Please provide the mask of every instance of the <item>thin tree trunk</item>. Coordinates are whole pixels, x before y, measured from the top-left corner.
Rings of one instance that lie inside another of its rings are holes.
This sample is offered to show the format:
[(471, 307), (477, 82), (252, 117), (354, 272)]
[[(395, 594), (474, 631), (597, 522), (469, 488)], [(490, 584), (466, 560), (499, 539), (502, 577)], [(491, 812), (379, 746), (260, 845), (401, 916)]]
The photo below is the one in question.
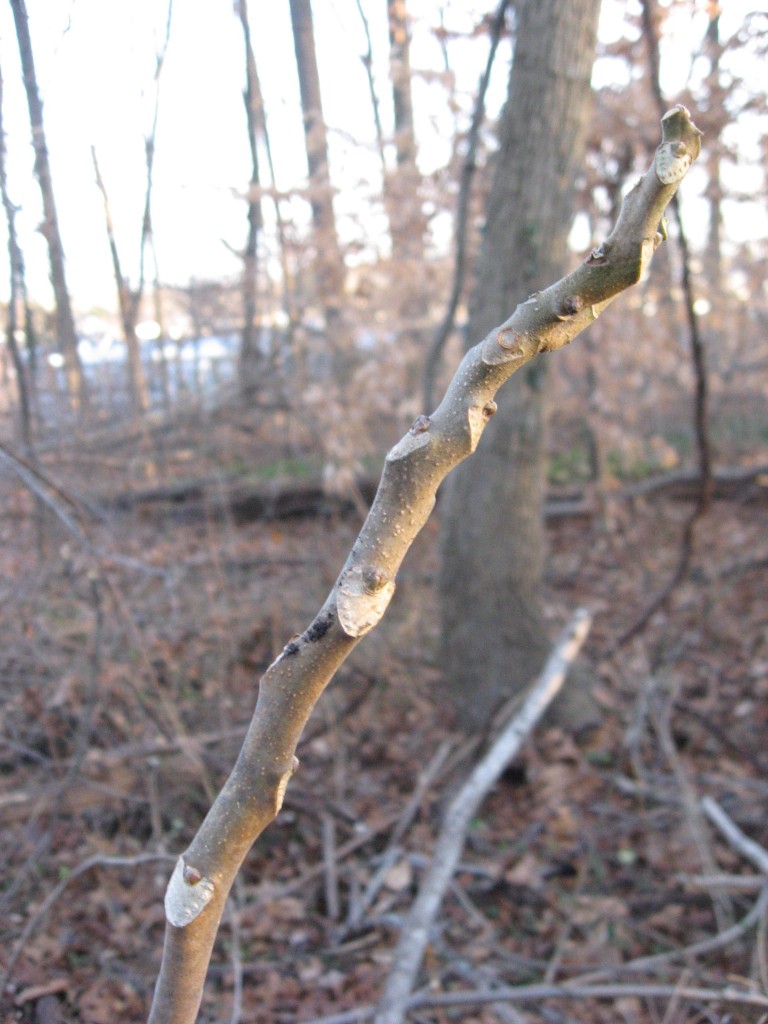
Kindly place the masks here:
[(3, 101), (4, 97), (2, 73), (0, 69), (0, 193), (5, 212), (8, 232), (8, 245), (10, 272), (10, 294), (8, 306), (8, 326), (7, 333), (8, 347), (15, 373), (19, 405), (19, 419), (20, 431), (26, 457), (31, 457), (33, 444), (32, 437), (32, 420), (30, 390), (27, 368), (22, 358), (18, 342), (18, 333), (20, 326), (19, 312), (23, 310), (23, 322), (27, 322), (29, 315), (29, 306), (27, 298), (24, 261), (16, 230), (15, 216), (16, 208), (11, 201), (8, 190), (6, 162), (5, 131), (3, 119)]
[(57, 337), (64, 356), (70, 400), (75, 411), (84, 412), (88, 402), (87, 389), (78, 352), (76, 330), (66, 281), (64, 252), (60, 233), (44, 127), (43, 107), (38, 88), (25, 0), (11, 0), (29, 113), (35, 159), (34, 167), (41, 193), (44, 219), (42, 229), (48, 248), (51, 281), (55, 297)]
[(324, 309), (331, 342), (340, 316), (345, 275), (345, 268), (337, 236), (330, 180), (327, 135), (323, 113), (310, 0), (290, 0), (290, 10), (303, 116), (306, 151), (309, 175), (309, 193), (312, 216), (316, 254), (316, 286), (318, 297)]
[[(153, 284), (153, 301), (155, 316), (159, 331), (158, 341), (162, 379), (162, 391), (164, 404), (167, 410), (170, 404), (170, 392), (168, 368), (165, 352), (164, 340), (165, 336), (159, 268), (153, 228), (152, 209), (152, 195), (154, 179), (154, 161), (156, 149), (156, 139), (159, 111), (161, 77), (169, 44), (173, 9), (173, 0), (168, 0), (164, 37), (161, 45), (156, 54), (154, 81), (155, 92), (152, 125), (149, 133), (145, 139), (145, 153), (146, 175), (145, 201), (141, 235), (139, 287), (142, 295), (145, 287), (145, 264), (146, 254), (148, 250), (152, 258)], [(147, 408), (149, 404), (149, 395), (147, 395)]]
[(149, 398), (141, 358), (140, 343), (136, 332), (137, 318), (143, 290), (143, 278), (136, 290), (132, 290), (123, 272), (116, 241), (109, 199), (99, 166), (96, 150), (92, 145), (91, 152), (96, 184), (103, 197), (106, 228), (118, 298), (118, 303), (123, 334), (126, 343), (130, 394), (133, 409), (143, 413), (149, 406)]
[(358, 12), (362, 23), (367, 45), (366, 51), (360, 58), (365, 70), (375, 127), (377, 148), (382, 174), (385, 179), (387, 171), (383, 128), (381, 122), (380, 111), (373, 73), (373, 52), (369, 21), (365, 13), (362, 0), (356, 0)]
[[(683, 527), (677, 564), (671, 576), (636, 619), (626, 628), (617, 641), (617, 647), (621, 647), (643, 631), (655, 613), (666, 604), (674, 591), (687, 577), (692, 563), (698, 526), (710, 507), (713, 490), (712, 454), (709, 430), (709, 385), (706, 349), (698, 315), (695, 309), (690, 250), (679, 204), (676, 197), (670, 205), (677, 227), (677, 238), (681, 259), (681, 279), (685, 317), (688, 325), (692, 367), (694, 376), (693, 424), (699, 467), (699, 491), (696, 504)], [(657, 11), (654, 0), (642, 0), (643, 29), (645, 34), (649, 64), (651, 90), (658, 110), (663, 110), (665, 102), (661, 86), (659, 62), (659, 42), (657, 32)]]
[(258, 140), (264, 121), (263, 102), (251, 38), (248, 17), (247, 0), (238, 0), (236, 7), (243, 31), (245, 50), (246, 83), (243, 95), (246, 114), (251, 167), (247, 214), (248, 230), (243, 260), (242, 290), (243, 294), (243, 324), (240, 357), (241, 381), (241, 392), (246, 395), (255, 382), (255, 372), (259, 357), (256, 321), (257, 297), (258, 243), (263, 224), (260, 195), (260, 178), (258, 148)]
[(425, 360), (424, 383), (424, 407), (428, 409), (432, 407), (436, 380), (443, 349), (454, 327), (456, 311), (464, 289), (467, 263), (467, 237), (472, 183), (474, 178), (480, 130), (485, 117), (485, 98), (499, 41), (511, 0), (500, 0), (497, 10), (490, 28), (489, 52), (484, 71), (480, 80), (471, 124), (467, 139), (467, 148), (461, 171), (454, 230), (454, 262), (452, 286), (447, 309), (443, 319), (434, 335)]
[[(545, 538), (542, 512), (545, 480), (546, 364), (540, 357), (514, 378), (477, 456), (460, 467), (451, 479), (443, 505), (438, 592), (441, 598), (441, 651), (446, 691), (461, 726), (470, 731), (484, 726), (501, 703), (539, 674), (551, 644), (542, 602)], [(517, 5), (516, 43), (505, 108), (499, 128), (500, 145), (487, 212), (487, 225), (470, 314), (468, 337), (483, 337), (500, 318), (501, 311), (516, 305), (562, 271), (572, 216), (574, 184), (583, 154), (590, 97), (590, 75), (594, 56), (600, 0), (583, 0), (565, 5), (557, 0), (525, 0)]]
[[(394, 137), (396, 153), (396, 170), (387, 185), (393, 261), (398, 262), (423, 260), (423, 236), (425, 225), (419, 194), (420, 178), (416, 163), (416, 145), (411, 84), (410, 37), (406, 0), (387, 0), (390, 52), (390, 72), (394, 112)], [(411, 306), (416, 296), (410, 296)], [(405, 314), (414, 310), (404, 309)]]

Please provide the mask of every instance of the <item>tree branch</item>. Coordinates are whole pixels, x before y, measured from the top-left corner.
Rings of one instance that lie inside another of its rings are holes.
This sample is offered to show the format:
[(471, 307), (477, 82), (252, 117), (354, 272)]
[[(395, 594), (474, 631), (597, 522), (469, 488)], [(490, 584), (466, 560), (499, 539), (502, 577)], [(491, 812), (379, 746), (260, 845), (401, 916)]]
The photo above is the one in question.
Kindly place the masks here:
[(403, 925), (400, 939), (374, 1024), (401, 1024), (429, 937), (429, 932), (463, 851), (469, 825), (488, 792), (526, 739), (559, 691), (569, 668), (585, 640), (591, 624), (591, 616), (583, 608), (576, 612), (556, 643), (540, 677), (519, 711), (504, 728), (474, 769), (449, 806), (430, 863), (413, 906)]
[(211, 951), (231, 885), (251, 845), (279, 811), (288, 781), (297, 768), (296, 743), (317, 700), (343, 660), (384, 614), (395, 587), (395, 577), (406, 552), (433, 510), (437, 488), (448, 472), (475, 450), (487, 422), (497, 407), (493, 399), (500, 385), (537, 354), (557, 350), (577, 336), (621, 292), (639, 280), (663, 236), (657, 230), (666, 207), (700, 150), (699, 132), (685, 108), (679, 105), (662, 118), (662, 140), (651, 167), (626, 196), (614, 231), (574, 272), (520, 304), (510, 317), (465, 355), (442, 401), (432, 416), (420, 415), (403, 438), (388, 453), (374, 503), (336, 583), (310, 626), (297, 638), (289, 642), (261, 679), (256, 708), (235, 767), (187, 850), (180, 857), (166, 894), (166, 936), (162, 964), (149, 1024), (191, 1024), (196, 1019)]

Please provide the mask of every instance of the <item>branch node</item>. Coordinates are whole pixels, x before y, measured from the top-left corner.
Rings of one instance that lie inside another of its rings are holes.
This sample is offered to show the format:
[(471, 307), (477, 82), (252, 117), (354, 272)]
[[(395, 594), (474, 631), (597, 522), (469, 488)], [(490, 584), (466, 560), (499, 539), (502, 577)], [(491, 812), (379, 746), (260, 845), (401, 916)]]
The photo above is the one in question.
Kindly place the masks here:
[(379, 566), (367, 566), (362, 569), (362, 579), (365, 592), (369, 594), (374, 594), (378, 592), (390, 582), (389, 578), (385, 572)]
[(559, 311), (556, 315), (559, 320), (567, 320), (574, 316), (581, 311), (584, 305), (584, 300), (580, 295), (575, 294), (566, 296), (561, 303)]
[(431, 419), (428, 415), (420, 414), (413, 422), (410, 428), (410, 432), (413, 434), (419, 434), (428, 431), (431, 425)]
[(361, 637), (377, 625), (387, 608), (395, 589), (395, 583), (383, 570), (376, 566), (354, 566), (342, 572), (337, 591), (337, 608), (339, 620), (343, 630), (349, 636), (355, 638)]
[(420, 432), (415, 433), (410, 429), (393, 448), (388, 453), (386, 457), (386, 461), (392, 463), (403, 459), (419, 449), (429, 444), (430, 440), (429, 430), (425, 429)]
[(507, 328), (498, 332), (497, 339), (498, 345), (505, 350), (512, 352), (517, 352), (521, 351), (524, 336), (511, 329)]
[(202, 873), (195, 867), (189, 864), (185, 864), (183, 871), (183, 875), (184, 881), (191, 886), (197, 885), (203, 878)]
[(290, 768), (280, 777), (275, 795), (275, 816), (280, 813), (288, 783), (299, 767), (299, 761), (295, 754), (292, 758)]
[(197, 918), (213, 897), (215, 887), (213, 880), (205, 876), (195, 867), (185, 864), (183, 856), (180, 856), (177, 862), (167, 888), (164, 903), (166, 918), (169, 924), (178, 928), (183, 928)]

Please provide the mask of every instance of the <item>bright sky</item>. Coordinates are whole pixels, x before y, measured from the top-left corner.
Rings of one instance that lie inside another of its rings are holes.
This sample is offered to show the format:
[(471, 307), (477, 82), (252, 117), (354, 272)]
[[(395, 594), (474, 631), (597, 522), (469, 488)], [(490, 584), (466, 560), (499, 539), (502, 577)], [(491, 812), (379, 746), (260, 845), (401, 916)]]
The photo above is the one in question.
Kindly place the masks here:
[[(94, 183), (90, 147), (95, 144), (111, 202), (125, 271), (135, 277), (145, 181), (143, 139), (152, 117), (154, 57), (163, 37), (167, 9), (163, 0), (27, 0), (70, 288), (79, 311), (98, 305), (114, 308), (114, 284), (104, 228), (103, 203)], [(245, 207), (241, 195), (250, 175), (242, 95), (244, 77), (242, 33), (231, 2), (204, 4), (175, 0), (169, 50), (162, 79), (156, 156), (153, 212), (161, 279), (175, 284), (238, 273), (239, 262), (226, 246), (241, 247), (245, 236)], [(361, 200), (375, 199), (379, 191), (379, 167), (366, 77), (360, 57), (366, 45), (355, 0), (313, 0), (325, 115), (331, 130), (331, 160), (343, 230), (353, 237)], [(306, 170), (288, 3), (251, 1), (250, 16), (280, 188), (300, 187)], [(18, 224), (27, 261), (30, 291), (38, 301), (49, 302), (48, 268), (43, 239), (35, 229), (40, 219), (40, 201), (33, 175), (28, 122), (10, 4), (0, 4), (0, 64), (3, 70), (10, 192), (20, 209)], [(496, 4), (493, 0), (408, 0), (414, 26), (412, 61), (416, 68), (440, 70), (443, 57), (425, 22), (436, 23), (442, 5), (447, 26), (466, 31)], [(430, 172), (446, 162), (454, 124), (442, 82), (415, 79), (414, 94), (422, 170)], [(384, 0), (363, 0), (374, 44), (374, 64), (385, 131), (391, 127)], [(454, 42), (450, 57), (466, 107), (458, 116), (467, 125), (471, 99), (486, 57), (487, 41)], [(691, 0), (693, 16), (682, 14), (675, 39), (686, 59), (666, 61), (672, 89), (688, 73), (690, 40), (701, 38), (704, 2)], [(509, 54), (507, 43), (500, 50), (488, 106), (497, 109), (504, 95)], [(631, 0), (605, 0), (601, 32), (611, 36)], [(723, 31), (729, 35), (752, 6), (747, 0), (732, 0), (724, 6)], [(0, 296), (8, 295), (4, 245), (0, 254)], [(306, 217), (305, 207), (297, 202), (297, 217)]]

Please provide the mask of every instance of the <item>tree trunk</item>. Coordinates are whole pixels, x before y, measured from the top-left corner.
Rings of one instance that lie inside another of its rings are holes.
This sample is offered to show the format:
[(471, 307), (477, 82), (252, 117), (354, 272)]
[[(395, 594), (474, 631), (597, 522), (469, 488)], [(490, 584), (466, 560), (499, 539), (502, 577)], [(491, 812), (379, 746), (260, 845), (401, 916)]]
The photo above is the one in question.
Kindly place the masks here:
[[(461, 725), (468, 730), (484, 727), (500, 704), (539, 673), (550, 647), (541, 591), (545, 545), (542, 511), (545, 470), (545, 400), (546, 366), (541, 355), (502, 391), (499, 411), (490, 424), (483, 447), (451, 477), (443, 505), (439, 589), (441, 597), (441, 651), (447, 693)], [(580, 0), (566, 5), (555, 0), (525, 0), (517, 6), (516, 45), (506, 104), (499, 127), (499, 149), (487, 212), (487, 224), (470, 315), (468, 338), (483, 337), (512, 307), (562, 272), (573, 209), (574, 184), (583, 155), (600, 0)]]
[(315, 262), (315, 279), (319, 299), (323, 306), (331, 337), (339, 315), (345, 276), (345, 269), (336, 231), (329, 171), (327, 136), (322, 106), (310, 0), (290, 0), (290, 9), (302, 107), (309, 178), (310, 194), (316, 253)]
[(82, 411), (87, 404), (87, 391), (78, 352), (75, 325), (66, 280), (64, 255), (57, 214), (43, 120), (43, 108), (38, 89), (25, 0), (11, 0), (27, 99), (35, 158), (35, 172), (41, 192), (44, 218), (41, 230), (47, 242), (51, 279), (56, 305), (57, 339), (64, 355), (70, 398), (74, 409)]
[(0, 71), (0, 195), (6, 218), (8, 233), (8, 245), (10, 272), (10, 294), (8, 303), (7, 334), (7, 343), (16, 376), (19, 406), (20, 431), (26, 456), (32, 453), (32, 418), (29, 382), (27, 372), (18, 344), (18, 334), (22, 320), (26, 325), (29, 321), (29, 305), (27, 297), (24, 260), (17, 234), (15, 221), (16, 209), (9, 196), (7, 181), (5, 146), (5, 132), (3, 118), (3, 79)]
[(91, 146), (91, 153), (97, 187), (101, 193), (104, 205), (106, 228), (117, 292), (119, 309), (124, 339), (126, 344), (130, 396), (134, 411), (145, 412), (149, 406), (149, 396), (141, 359), (140, 343), (136, 330), (139, 309), (143, 288), (143, 280), (140, 281), (138, 290), (132, 290), (123, 272), (116, 241), (108, 194), (102, 177), (95, 147)]
[[(392, 257), (395, 262), (423, 260), (423, 239), (425, 224), (419, 196), (420, 178), (416, 163), (416, 152), (411, 85), (410, 42), (406, 0), (387, 0), (390, 52), (390, 68), (394, 113), (394, 137), (396, 153), (396, 170), (387, 183), (389, 217), (392, 242)], [(415, 310), (414, 297), (410, 304)]]
[(256, 368), (259, 362), (259, 354), (256, 322), (257, 296), (258, 241), (262, 225), (262, 215), (259, 191), (261, 185), (258, 152), (258, 139), (264, 120), (263, 103), (249, 27), (247, 0), (239, 0), (236, 9), (243, 31), (245, 51), (246, 83), (243, 95), (246, 115), (251, 166), (247, 214), (248, 230), (243, 260), (243, 324), (240, 356), (241, 392), (245, 397), (256, 382)]

